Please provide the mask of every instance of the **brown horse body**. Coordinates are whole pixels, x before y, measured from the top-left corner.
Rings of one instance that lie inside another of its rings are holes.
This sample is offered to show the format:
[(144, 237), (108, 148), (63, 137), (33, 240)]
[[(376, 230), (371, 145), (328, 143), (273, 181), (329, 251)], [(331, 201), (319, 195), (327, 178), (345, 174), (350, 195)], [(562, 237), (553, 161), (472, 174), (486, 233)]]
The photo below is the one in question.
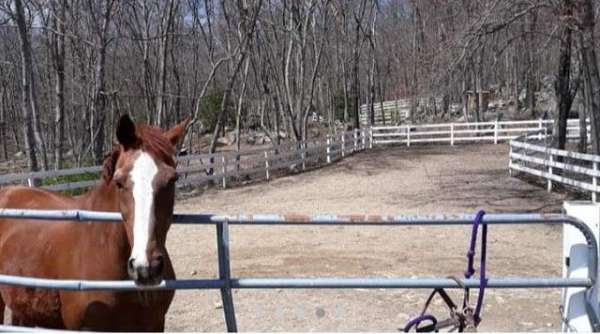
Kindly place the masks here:
[[(83, 195), (75, 198), (40, 189), (21, 187), (10, 187), (0, 190), (0, 208), (16, 208), (58, 210), (77, 209), (99, 211), (122, 212), (125, 223), (79, 222), (62, 221), (58, 222), (11, 219), (0, 219), (0, 274), (56, 279), (123, 280), (132, 277), (138, 282), (138, 276), (132, 274), (133, 223), (133, 198), (120, 183), (113, 182), (113, 176), (119, 169), (128, 168), (133, 157), (140, 155), (143, 145), (140, 141), (138, 146), (131, 147), (123, 144), (105, 162), (103, 182)], [(2, 316), (6, 304), (12, 311), (12, 325), (112, 331), (163, 331), (166, 313), (174, 295), (172, 291), (117, 292), (109, 291), (78, 292), (7, 286), (0, 286)], [(149, 259), (153, 259), (151, 254), (159, 253), (160, 267), (152, 272), (159, 272), (160, 276), (152, 277), (152, 285), (161, 279), (175, 279), (174, 271), (164, 245), (173, 207), (173, 198), (160, 198), (174, 196), (172, 184), (168, 183), (166, 191), (161, 194), (155, 193), (156, 215), (153, 230), (165, 234), (154, 237), (147, 247)], [(170, 138), (174, 143), (183, 132), (178, 124), (176, 136)], [(160, 202), (166, 203), (167, 208), (161, 208)]]

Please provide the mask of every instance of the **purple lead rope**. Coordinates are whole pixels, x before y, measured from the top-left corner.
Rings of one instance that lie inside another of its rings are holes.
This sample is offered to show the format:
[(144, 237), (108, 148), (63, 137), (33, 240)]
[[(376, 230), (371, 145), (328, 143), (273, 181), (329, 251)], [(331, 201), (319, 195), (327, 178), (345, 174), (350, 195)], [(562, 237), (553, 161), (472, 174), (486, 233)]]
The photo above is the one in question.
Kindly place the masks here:
[[(485, 288), (487, 284), (486, 271), (487, 235), (487, 224), (483, 223), (484, 211), (480, 210), (476, 215), (473, 222), (472, 231), (469, 248), (467, 252), (467, 268), (464, 275), (466, 280), (471, 278), (475, 272), (474, 265), (473, 267), (479, 225), (483, 225), (482, 228), (480, 274), (479, 289), (478, 300), (473, 315), (474, 326), (477, 326), (481, 320), (480, 316), (483, 303)], [(430, 296), (422, 313), (417, 317), (409, 321), (403, 329), (404, 332), (409, 332), (413, 327), (418, 331), (437, 331), (436, 325), (439, 323), (434, 316), (425, 313), (429, 303), (438, 289), (436, 289)], [(465, 310), (468, 306), (468, 301), (469, 289), (465, 288), (465, 298), (463, 304)], [(421, 328), (418, 326), (425, 321), (429, 321), (431, 324)], [(461, 322), (458, 330), (462, 332), (465, 324)], [(456, 306), (451, 302), (445, 301), (452, 309)], [(442, 296), (446, 295), (443, 289), (439, 289)]]
[(487, 224), (482, 223), (485, 212), (481, 209), (477, 214), (473, 222), (470, 244), (467, 254), (467, 269), (465, 272), (465, 279), (471, 278), (475, 272), (474, 266), (473, 266), (479, 225), (483, 225), (482, 228), (481, 251), (480, 265), (479, 292), (476, 306), (474, 311), (473, 318), (475, 322), (475, 326), (479, 324), (481, 320), (480, 316), (484, 298), (485, 288), (487, 284), (486, 271), (487, 235)]

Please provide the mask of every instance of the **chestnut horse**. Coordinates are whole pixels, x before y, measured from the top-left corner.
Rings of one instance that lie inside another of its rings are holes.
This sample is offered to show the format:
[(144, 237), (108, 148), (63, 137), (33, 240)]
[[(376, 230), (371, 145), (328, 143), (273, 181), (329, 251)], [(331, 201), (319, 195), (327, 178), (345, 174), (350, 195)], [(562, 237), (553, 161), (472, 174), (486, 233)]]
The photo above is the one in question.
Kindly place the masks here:
[[(72, 197), (41, 189), (21, 187), (8, 187), (0, 190), (0, 208), (65, 210), (70, 209), (119, 212), (123, 215), (123, 223), (25, 221), (17, 219), (0, 219), (0, 274), (59, 279), (118, 280), (132, 279), (139, 285), (157, 284), (163, 279), (175, 279), (174, 271), (165, 246), (166, 237), (173, 215), (176, 177), (175, 146), (184, 133), (189, 119), (164, 132), (146, 125), (135, 125), (126, 114), (119, 119), (116, 132), (118, 144), (105, 161), (100, 184), (81, 196)], [(164, 331), (165, 316), (174, 295), (174, 291), (143, 291), (123, 292), (99, 291), (81, 292), (5, 286), (0, 286), (2, 320), (5, 306), (11, 308), (13, 325), (109, 331)]]

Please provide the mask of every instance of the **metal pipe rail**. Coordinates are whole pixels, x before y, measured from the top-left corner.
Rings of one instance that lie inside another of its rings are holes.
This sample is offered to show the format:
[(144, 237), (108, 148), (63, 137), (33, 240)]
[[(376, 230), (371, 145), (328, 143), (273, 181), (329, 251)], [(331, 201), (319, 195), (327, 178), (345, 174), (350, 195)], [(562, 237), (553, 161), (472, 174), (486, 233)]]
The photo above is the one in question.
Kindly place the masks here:
[[(176, 224), (189, 224), (216, 225), (219, 268), (219, 279), (170, 280), (161, 282), (158, 286), (136, 286), (133, 281), (62, 280), (0, 275), (0, 284), (81, 291), (98, 290), (145, 290), (220, 289), (223, 302), (223, 307), (228, 331), (238, 331), (231, 289), (324, 289), (379, 288), (398, 289), (415, 288), (419, 289), (432, 288), (460, 288), (459, 284), (451, 279), (435, 278), (231, 278), (229, 251), (229, 225), (251, 226), (256, 225), (276, 225), (280, 226), (295, 225), (324, 226), (338, 225), (351, 226), (363, 226), (464, 225), (470, 225), (475, 216), (471, 214), (451, 215), (428, 215), (422, 216), (400, 215), (289, 215), (266, 214), (245, 215), (175, 214), (173, 220)], [(600, 324), (592, 304), (598, 273), (598, 246), (592, 230), (583, 222), (575, 218), (560, 214), (486, 214), (481, 223), (489, 225), (528, 224), (568, 224), (577, 228), (586, 238), (588, 249), (588, 278), (549, 278), (543, 277), (489, 278), (486, 285), (491, 288), (554, 288), (577, 287), (585, 288), (586, 309), (594, 330), (600, 330)], [(90, 221), (112, 223), (121, 221), (121, 213), (77, 210), (56, 211), (45, 210), (0, 209), (0, 218), (13, 218), (58, 221)], [(468, 287), (478, 287), (479, 279), (468, 279), (463, 282)]]
[[(224, 288), (229, 284), (232, 289), (351, 289), (355, 288), (368, 289), (433, 289), (437, 288), (456, 289), (463, 289), (454, 279), (438, 278), (299, 278), (233, 278), (229, 280), (219, 279), (191, 279), (163, 280), (160, 284), (151, 286), (136, 285), (133, 281), (127, 280), (102, 281), (96, 280), (62, 280), (6, 275), (0, 275), (0, 284), (45, 289), (56, 289), (72, 291), (153, 291), (176, 290), (201, 290), (220, 289)], [(490, 288), (508, 289), (515, 288), (536, 288), (540, 289), (570, 287), (588, 288), (593, 286), (592, 280), (588, 278), (558, 278), (529, 277), (525, 278), (489, 278), (486, 286)], [(479, 288), (479, 279), (467, 279), (460, 281), (468, 288)]]

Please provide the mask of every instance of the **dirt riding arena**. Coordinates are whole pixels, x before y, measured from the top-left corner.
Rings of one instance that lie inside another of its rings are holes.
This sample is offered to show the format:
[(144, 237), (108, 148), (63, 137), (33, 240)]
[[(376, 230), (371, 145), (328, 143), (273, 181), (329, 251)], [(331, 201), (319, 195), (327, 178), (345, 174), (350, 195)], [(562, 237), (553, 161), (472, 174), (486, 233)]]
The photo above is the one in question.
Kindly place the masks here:
[[(489, 212), (559, 212), (565, 197), (507, 176), (507, 145), (467, 145), (463, 146), (426, 146), (377, 149), (358, 154), (326, 168), (249, 186), (226, 190), (209, 190), (200, 196), (180, 201), (175, 209), (181, 213), (334, 213), (399, 214), (474, 213), (479, 207)], [(453, 275), (461, 276), (465, 268), (465, 252), (470, 231), (467, 227), (321, 227), (231, 226), (232, 271), (234, 277), (442, 277)], [(420, 310), (429, 291), (425, 290), (236, 290), (234, 295), (239, 331), (396, 331)], [(561, 276), (561, 228), (556, 226), (509, 226), (489, 228), (488, 276)], [(560, 290), (493, 290), (487, 292), (480, 331), (555, 331), (560, 329), (559, 312)], [(179, 278), (218, 277), (214, 227), (175, 225), (169, 234), (168, 247)], [(178, 291), (168, 316), (166, 329), (170, 331), (225, 331), (225, 324), (218, 290), (205, 291)], [(437, 303), (436, 314), (443, 318), (446, 311)]]

